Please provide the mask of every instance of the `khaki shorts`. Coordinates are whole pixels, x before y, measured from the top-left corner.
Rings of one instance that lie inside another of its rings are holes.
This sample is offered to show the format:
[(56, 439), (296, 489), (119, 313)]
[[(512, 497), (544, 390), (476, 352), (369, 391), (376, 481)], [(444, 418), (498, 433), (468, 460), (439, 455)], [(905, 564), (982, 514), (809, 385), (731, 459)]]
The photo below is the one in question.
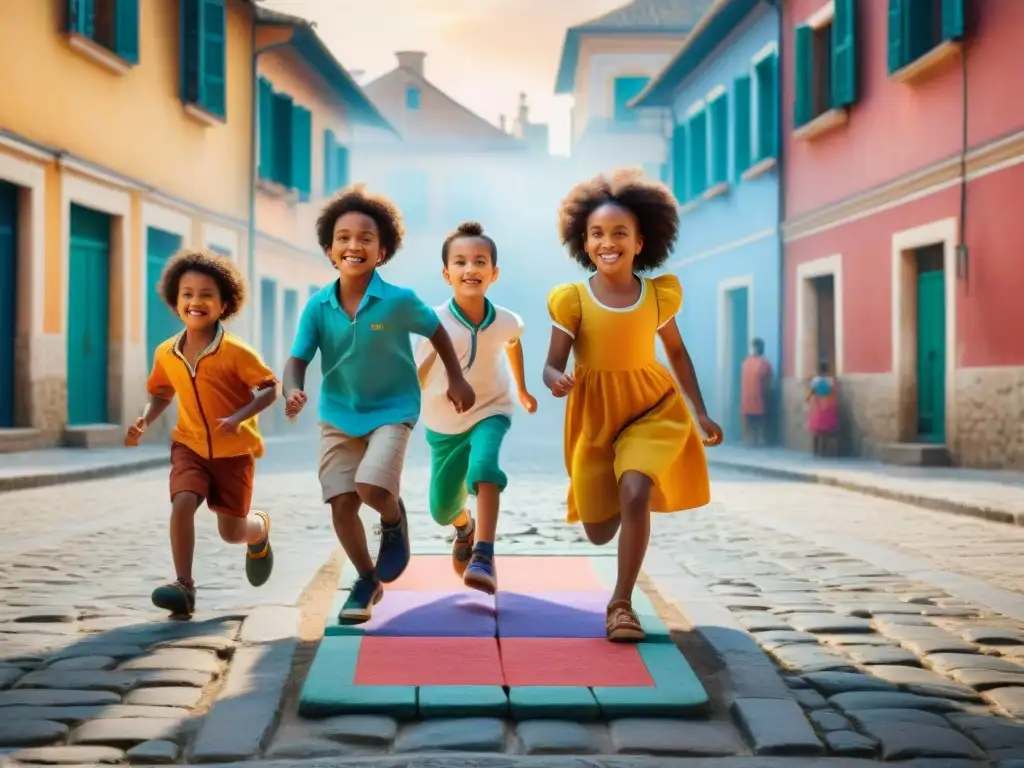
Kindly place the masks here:
[(321, 423), (321, 438), (319, 474), (325, 504), (338, 495), (355, 492), (357, 483), (380, 487), (397, 497), (399, 493), (401, 476), (406, 451), (412, 430), (405, 424), (384, 425), (365, 437), (352, 437), (329, 425)]

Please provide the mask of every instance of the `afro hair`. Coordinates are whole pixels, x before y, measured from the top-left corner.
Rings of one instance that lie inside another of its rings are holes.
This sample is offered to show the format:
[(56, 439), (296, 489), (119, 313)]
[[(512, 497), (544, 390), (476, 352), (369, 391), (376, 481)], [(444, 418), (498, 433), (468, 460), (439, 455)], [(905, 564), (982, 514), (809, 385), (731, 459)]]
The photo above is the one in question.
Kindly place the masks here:
[(185, 249), (171, 258), (167, 263), (161, 277), (158, 290), (160, 295), (168, 306), (177, 313), (180, 280), (186, 273), (193, 272), (204, 274), (213, 279), (217, 286), (224, 306), (224, 311), (220, 319), (226, 321), (237, 314), (245, 304), (247, 292), (244, 278), (232, 260), (226, 257), (199, 249)]
[(643, 239), (643, 248), (634, 260), (634, 269), (641, 272), (656, 269), (665, 263), (670, 256), (678, 235), (679, 215), (676, 201), (670, 190), (662, 183), (648, 179), (638, 169), (620, 169), (609, 175), (602, 174), (576, 185), (563, 200), (559, 209), (558, 224), (560, 242), (567, 248), (569, 255), (581, 265), (592, 271), (596, 269), (585, 249), (586, 230), (589, 217), (596, 209), (606, 204), (616, 205), (631, 212), (637, 221), (638, 233)]
[(491, 266), (497, 266), (497, 258), (498, 256), (496, 242), (488, 235), (484, 233), (484, 228), (480, 223), (473, 221), (466, 221), (461, 224), (453, 231), (447, 235), (442, 245), (442, 263), (447, 266), (448, 260), (448, 252), (452, 242), (462, 237), (473, 238), (479, 238), (488, 244), (491, 252)]
[(393, 202), (384, 196), (368, 193), (364, 184), (355, 184), (343, 189), (323, 207), (316, 222), (316, 227), (318, 242), (324, 252), (329, 251), (334, 239), (334, 228), (339, 218), (348, 213), (353, 212), (364, 214), (373, 220), (377, 226), (380, 244), (384, 254), (383, 264), (388, 262), (402, 246), (405, 231), (401, 214)]

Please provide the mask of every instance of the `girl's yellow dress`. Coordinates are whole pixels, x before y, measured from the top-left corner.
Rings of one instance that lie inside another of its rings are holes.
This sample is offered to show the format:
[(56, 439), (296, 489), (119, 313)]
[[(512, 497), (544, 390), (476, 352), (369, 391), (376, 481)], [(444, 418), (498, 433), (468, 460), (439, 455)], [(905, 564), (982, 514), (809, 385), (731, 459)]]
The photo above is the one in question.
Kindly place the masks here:
[(653, 478), (652, 511), (669, 512), (700, 507), (710, 502), (710, 487), (702, 437), (669, 371), (656, 359), (655, 340), (658, 330), (675, 316), (682, 304), (682, 287), (675, 275), (664, 275), (653, 279), (643, 278), (640, 297), (631, 308), (610, 308), (598, 302), (588, 281), (557, 286), (548, 295), (548, 310), (555, 325), (572, 336), (576, 384), (568, 396), (564, 436), (565, 463), (570, 479), (567, 522), (597, 523), (609, 519), (619, 512), (618, 479), (630, 469)]

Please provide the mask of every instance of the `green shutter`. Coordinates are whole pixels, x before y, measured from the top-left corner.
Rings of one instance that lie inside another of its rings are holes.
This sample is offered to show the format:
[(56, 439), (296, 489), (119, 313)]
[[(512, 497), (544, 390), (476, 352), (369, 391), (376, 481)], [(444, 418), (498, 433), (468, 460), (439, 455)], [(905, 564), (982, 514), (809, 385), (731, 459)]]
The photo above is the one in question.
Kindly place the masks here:
[(737, 180), (751, 166), (751, 78), (745, 75), (736, 78), (734, 84), (734, 100), (733, 133), (735, 174)]
[(271, 83), (261, 76), (258, 81), (258, 106), (259, 178), (270, 181), (274, 180), (274, 93)]
[(755, 68), (757, 79), (757, 150), (755, 160), (759, 162), (768, 158), (777, 157), (779, 132), (778, 109), (779, 102), (778, 75), (778, 54), (772, 54), (759, 61)]
[(338, 183), (336, 177), (336, 150), (337, 146), (335, 135), (331, 129), (325, 129), (323, 136), (323, 169), (324, 173), (323, 190), (324, 197), (331, 196), (338, 187)]
[(293, 102), (291, 97), (282, 93), (274, 93), (273, 98), (273, 117), (272, 121), (273, 129), (273, 181), (287, 188), (293, 187), (292, 172), (292, 111)]
[(904, 41), (904, 7), (903, 0), (889, 0), (888, 25), (887, 33), (888, 43), (888, 70), (890, 74), (902, 68), (906, 61), (906, 55)]
[(68, 32), (82, 35), (91, 38), (95, 36), (95, 0), (66, 0), (67, 28)]
[(673, 193), (680, 204), (684, 203), (688, 200), (687, 193), (687, 156), (688, 150), (686, 124), (676, 124), (673, 129), (672, 140), (671, 173)]
[(711, 185), (719, 184), (728, 180), (728, 111), (726, 94), (724, 92), (709, 103), (710, 131), (711, 161)]
[(690, 197), (699, 197), (707, 188), (707, 146), (708, 142), (707, 129), (707, 114), (705, 110), (701, 110), (692, 116), (689, 121), (688, 132), (690, 147), (689, 163), (690, 175)]
[(139, 60), (139, 0), (116, 0), (114, 24), (114, 53), (124, 60), (133, 64), (137, 64)]
[(213, 114), (224, 118), (226, 114), (226, 25), (224, 0), (202, 0), (201, 32), (202, 36), (201, 55), (201, 73), (202, 79), (201, 106)]
[(335, 171), (338, 187), (343, 188), (348, 186), (350, 182), (349, 175), (350, 175), (349, 164), (349, 150), (346, 146), (338, 145), (336, 149), (336, 169)]
[(830, 94), (832, 108), (852, 105), (857, 99), (857, 67), (856, 0), (835, 0), (835, 14), (831, 32), (832, 36), (832, 58)]
[(180, 23), (181, 45), (180, 57), (181, 79), (181, 100), (187, 104), (198, 104), (201, 98), (200, 73), (201, 50), (200, 39), (201, 32), (200, 11), (200, 0), (180, 0)]
[(798, 127), (810, 122), (813, 117), (813, 47), (814, 33), (812, 28), (806, 24), (796, 27), (794, 45), (794, 88), (795, 92), (794, 105), (794, 124)]
[(965, 31), (965, 0), (942, 0), (941, 10), (942, 30), (942, 40), (953, 40), (963, 38)]
[(292, 114), (291, 157), (292, 186), (298, 190), (300, 200), (305, 201), (309, 199), (311, 183), (311, 145), (312, 129), (311, 112), (300, 105), (293, 105)]

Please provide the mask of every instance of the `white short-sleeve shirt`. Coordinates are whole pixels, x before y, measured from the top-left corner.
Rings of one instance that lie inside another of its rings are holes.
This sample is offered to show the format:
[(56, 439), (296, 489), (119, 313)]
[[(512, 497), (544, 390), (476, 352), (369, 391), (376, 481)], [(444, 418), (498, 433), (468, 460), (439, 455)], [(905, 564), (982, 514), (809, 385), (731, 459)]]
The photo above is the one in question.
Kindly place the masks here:
[[(483, 419), (496, 415), (511, 416), (514, 410), (513, 383), (505, 349), (522, 335), (524, 326), (520, 317), (512, 311), (488, 302), (489, 310), (479, 330), (457, 309), (453, 299), (434, 309), (450, 336), (465, 376), (476, 395), (475, 405), (465, 413), (457, 413), (447, 398), (448, 381), (444, 365), (438, 359), (433, 363), (423, 388), (421, 412), (421, 421), (426, 428), (442, 434), (461, 434)], [(416, 349), (416, 365), (420, 365), (433, 350), (428, 339), (422, 339)]]

